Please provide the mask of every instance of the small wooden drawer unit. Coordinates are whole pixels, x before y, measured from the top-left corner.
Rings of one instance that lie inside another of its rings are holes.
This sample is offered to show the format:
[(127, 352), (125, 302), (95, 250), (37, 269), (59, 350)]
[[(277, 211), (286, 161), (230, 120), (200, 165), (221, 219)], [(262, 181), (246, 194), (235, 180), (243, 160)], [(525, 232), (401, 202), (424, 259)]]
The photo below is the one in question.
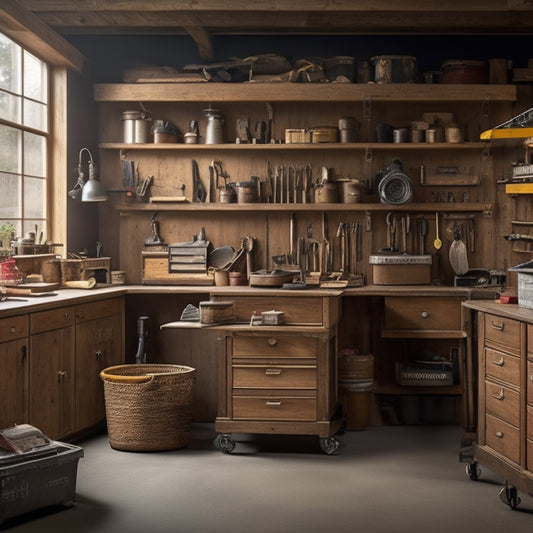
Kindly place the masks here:
[[(219, 369), (219, 408), (215, 429), (221, 432), (222, 451), (231, 451), (233, 445), (228, 447), (231, 432), (244, 433), (264, 433), (307, 434), (320, 436), (322, 448), (329, 453), (339, 445), (332, 436), (340, 426), (342, 419), (333, 417), (337, 409), (336, 330), (339, 310), (338, 299), (312, 295), (305, 297), (295, 295), (290, 297), (270, 295), (254, 297), (237, 295), (229, 297), (224, 294), (224, 299), (233, 299), (235, 306), (235, 313), (239, 321), (247, 321), (247, 325), (224, 326), (224, 352)], [(271, 309), (283, 311), (285, 317), (284, 324), (273, 326), (250, 326), (250, 316)]]

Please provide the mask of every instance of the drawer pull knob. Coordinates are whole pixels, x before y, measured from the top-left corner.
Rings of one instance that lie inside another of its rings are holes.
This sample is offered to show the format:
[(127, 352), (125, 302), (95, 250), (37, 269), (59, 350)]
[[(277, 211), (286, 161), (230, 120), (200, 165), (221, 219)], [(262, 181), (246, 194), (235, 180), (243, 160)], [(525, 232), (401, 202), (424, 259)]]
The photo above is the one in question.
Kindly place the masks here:
[(276, 338), (270, 337), (267, 342), (271, 346), (275, 346), (277, 344), (278, 340)]
[(503, 331), (504, 329), (504, 323), (498, 324), (491, 322), (491, 328), (492, 328), (499, 331)]
[(496, 433), (495, 431), (495, 436), (500, 439), (504, 437), (504, 436), (503, 432), (499, 431), (497, 431)]
[(282, 371), (281, 369), (273, 368), (269, 368), (265, 369), (265, 375), (275, 376), (279, 375), (283, 372)]
[(428, 318), (429, 317), (429, 313), (426, 311), (422, 311), (420, 314), (421, 318), (424, 319)]
[(272, 400), (267, 400), (265, 403), (266, 406), (273, 407), (280, 407), (282, 404), (283, 403), (279, 400), (274, 401)]
[(12, 326), (10, 329), (10, 333), (15, 334), (16, 332), (17, 331), (15, 326)]
[(499, 361), (492, 360), (492, 363), (497, 366), (502, 367), (504, 366), (505, 362), (503, 357), (498, 360)]
[(69, 320), (70, 316), (71, 315), (67, 312), (65, 312), (64, 315), (65, 320)]
[(500, 389), (499, 393), (497, 394), (493, 394), (492, 397), (497, 400), (501, 400), (500, 401), (505, 399), (505, 394), (503, 389)]

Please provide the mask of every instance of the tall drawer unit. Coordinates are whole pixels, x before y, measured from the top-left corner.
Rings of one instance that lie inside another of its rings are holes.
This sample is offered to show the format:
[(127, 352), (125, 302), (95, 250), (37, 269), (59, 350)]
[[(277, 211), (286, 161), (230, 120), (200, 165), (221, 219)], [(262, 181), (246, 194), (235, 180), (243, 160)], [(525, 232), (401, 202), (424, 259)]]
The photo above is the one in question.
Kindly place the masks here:
[(479, 367), (479, 383), (483, 388), (484, 396), (479, 406), (480, 436), (484, 436), (484, 444), (507, 459), (518, 465), (525, 459), (525, 448), (521, 443), (526, 430), (523, 409), (525, 391), (521, 384), (525, 359), (525, 324), (513, 319), (485, 313), (480, 321), (479, 329), (482, 333), (483, 344), (480, 351), (482, 356)]
[(478, 357), (478, 386), (477, 390), (478, 424), (477, 438), (472, 447), (472, 460), (466, 468), (470, 479), (476, 480), (483, 471), (478, 469), (478, 463), (487, 467), (501, 478), (503, 486), (500, 491), (500, 499), (513, 509), (519, 504), (518, 489), (533, 495), (533, 311), (514, 305), (501, 304), (491, 301), (466, 301), (464, 307), (472, 310), (471, 316), (477, 327), (477, 337), (473, 337), (473, 348)]
[[(339, 445), (334, 436), (342, 421), (340, 417), (336, 418), (337, 402), (337, 374), (336, 363), (337, 343), (336, 332), (339, 310), (337, 298), (313, 295), (307, 296), (266, 295), (257, 297), (236, 295), (233, 299), (224, 294), (224, 300), (234, 300), (235, 315), (241, 324), (224, 327), (220, 338), (224, 345), (219, 372), (219, 410), (215, 426), (219, 436), (219, 447), (226, 453), (232, 451), (235, 445), (230, 433), (288, 434), (315, 435), (319, 437), (322, 449), (327, 453), (333, 453)], [(250, 316), (272, 309), (282, 311), (286, 320), (280, 325), (250, 325)]]

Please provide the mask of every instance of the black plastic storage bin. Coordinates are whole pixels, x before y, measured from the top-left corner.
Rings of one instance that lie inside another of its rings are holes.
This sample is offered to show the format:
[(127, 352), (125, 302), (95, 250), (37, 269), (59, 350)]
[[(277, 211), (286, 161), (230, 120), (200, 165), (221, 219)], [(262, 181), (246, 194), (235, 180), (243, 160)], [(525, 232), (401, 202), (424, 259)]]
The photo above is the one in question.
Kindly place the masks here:
[(82, 448), (69, 444), (50, 440), (37, 429), (26, 424), (0, 431), (0, 524), (10, 518), (53, 505), (62, 504), (66, 506), (74, 503), (78, 461), (84, 454)]

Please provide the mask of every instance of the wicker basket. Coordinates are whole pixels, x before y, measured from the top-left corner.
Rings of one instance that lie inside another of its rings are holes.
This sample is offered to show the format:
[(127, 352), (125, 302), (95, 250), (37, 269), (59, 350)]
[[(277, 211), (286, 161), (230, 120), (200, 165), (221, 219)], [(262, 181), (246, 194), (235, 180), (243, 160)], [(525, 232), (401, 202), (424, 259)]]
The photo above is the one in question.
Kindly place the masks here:
[(134, 364), (114, 366), (102, 370), (100, 374), (104, 384), (106, 414), (109, 442), (112, 448), (127, 451), (158, 451), (176, 449), (187, 446), (190, 436), (192, 417), (192, 407), (196, 369), (187, 366), (160, 364)]

